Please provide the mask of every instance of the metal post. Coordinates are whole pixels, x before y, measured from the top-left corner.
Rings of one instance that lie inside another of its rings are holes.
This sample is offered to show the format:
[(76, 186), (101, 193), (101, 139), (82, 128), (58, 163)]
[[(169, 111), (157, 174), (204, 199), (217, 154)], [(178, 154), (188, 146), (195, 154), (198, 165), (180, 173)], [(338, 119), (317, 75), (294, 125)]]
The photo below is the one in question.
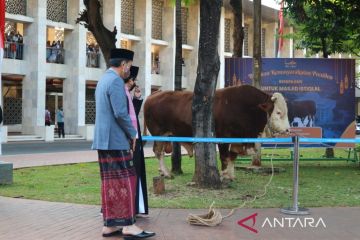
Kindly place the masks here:
[(290, 207), (281, 209), (281, 212), (285, 214), (296, 215), (305, 215), (310, 214), (307, 208), (299, 208), (298, 203), (298, 191), (299, 175), (298, 177), (299, 171), (299, 138), (300, 137), (296, 136), (292, 138), (294, 145), (294, 153), (293, 174), (293, 207)]

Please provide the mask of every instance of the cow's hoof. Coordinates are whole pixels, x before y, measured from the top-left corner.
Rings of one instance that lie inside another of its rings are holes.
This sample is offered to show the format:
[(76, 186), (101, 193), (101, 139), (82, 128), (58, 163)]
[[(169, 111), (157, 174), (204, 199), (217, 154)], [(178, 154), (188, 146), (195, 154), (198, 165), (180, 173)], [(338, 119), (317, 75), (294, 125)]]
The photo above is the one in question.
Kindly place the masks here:
[(255, 166), (260, 167), (261, 165), (261, 161), (257, 159), (254, 159), (252, 162), (252, 166)]
[(174, 176), (171, 174), (167, 175), (165, 175), (163, 176), (167, 179), (174, 179)]
[(232, 187), (232, 183), (234, 183), (229, 179), (225, 179), (221, 181), (221, 187), (224, 188), (231, 188)]
[(222, 183), (224, 183), (224, 184), (233, 182), (233, 179), (229, 178), (224, 178), (223, 180), (222, 178)]
[(188, 186), (196, 186), (196, 182), (189, 182), (185, 185)]

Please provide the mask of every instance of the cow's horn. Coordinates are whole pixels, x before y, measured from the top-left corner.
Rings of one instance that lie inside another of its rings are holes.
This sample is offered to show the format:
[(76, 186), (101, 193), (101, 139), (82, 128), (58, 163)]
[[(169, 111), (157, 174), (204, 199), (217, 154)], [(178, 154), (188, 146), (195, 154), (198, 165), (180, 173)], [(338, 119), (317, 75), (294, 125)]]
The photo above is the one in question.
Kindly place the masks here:
[(271, 98), (271, 99), (274, 103), (278, 98), (278, 96), (281, 94), (277, 93), (274, 93)]

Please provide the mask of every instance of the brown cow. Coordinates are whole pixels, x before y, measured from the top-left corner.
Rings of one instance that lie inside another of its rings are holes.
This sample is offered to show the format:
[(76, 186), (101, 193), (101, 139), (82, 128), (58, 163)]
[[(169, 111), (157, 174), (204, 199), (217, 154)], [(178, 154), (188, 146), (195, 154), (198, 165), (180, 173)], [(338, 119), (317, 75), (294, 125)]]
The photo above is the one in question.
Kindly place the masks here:
[[(217, 138), (255, 138), (263, 134), (269, 137), (279, 133), (289, 132), (289, 126), (287, 115), (287, 107), (283, 96), (279, 93), (275, 93), (271, 96), (264, 92), (256, 88), (249, 85), (243, 85), (221, 89), (216, 91), (213, 110), (215, 122), (215, 133)], [(147, 98), (144, 107), (144, 113), (146, 125), (148, 129), (153, 136), (167, 136), (188, 137), (192, 137), (192, 103), (193, 93), (188, 91), (166, 91), (162, 92), (157, 92)], [(238, 154), (243, 155), (254, 154), (254, 143), (246, 143), (244, 144), (219, 144), (219, 149), (222, 166), (222, 176), (225, 178), (234, 179), (234, 160)], [(164, 163), (164, 152), (172, 152), (171, 143), (167, 142), (154, 142), (153, 150), (160, 163), (160, 170), (163, 175), (169, 177), (170, 175)], [(192, 143), (181, 143), (188, 152), (189, 156), (193, 156), (193, 148)]]

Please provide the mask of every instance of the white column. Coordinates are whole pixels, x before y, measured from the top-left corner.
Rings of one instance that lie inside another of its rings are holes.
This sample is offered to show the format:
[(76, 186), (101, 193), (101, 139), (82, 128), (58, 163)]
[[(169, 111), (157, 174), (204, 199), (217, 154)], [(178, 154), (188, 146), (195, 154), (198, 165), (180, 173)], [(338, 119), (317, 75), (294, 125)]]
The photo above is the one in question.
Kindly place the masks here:
[(271, 54), (271, 58), (272, 57), (276, 58), (278, 54), (276, 50), (277, 50), (276, 47), (277, 46), (279, 41), (277, 36), (277, 23), (273, 23), (272, 26), (273, 24), (273, 37), (274, 35), (273, 40), (274, 38), (273, 47), (273, 53)]
[(135, 35), (141, 37), (141, 41), (133, 42), (134, 58), (134, 62), (133, 64), (140, 67), (137, 79), (141, 88), (142, 94), (144, 97), (151, 94), (151, 40), (152, 18), (152, 0), (135, 0), (135, 16), (134, 31)]
[(199, 41), (199, 35), (200, 15), (199, 4), (195, 4), (197, 5), (192, 5), (189, 7), (188, 30), (188, 44), (192, 46), (193, 48), (189, 54), (188, 52), (188, 58), (185, 62), (187, 71), (187, 75), (186, 76), (188, 80), (187, 83), (187, 90), (193, 91), (194, 89), (195, 84), (197, 75), (198, 57)]
[[(64, 48), (65, 46), (65, 62), (68, 70), (67, 77), (63, 82), (63, 105), (65, 129), (66, 134), (75, 134), (79, 133), (79, 127), (84, 127), (85, 123), (85, 105), (86, 83), (85, 75), (86, 69), (86, 33), (87, 31), (83, 25), (75, 24), (74, 26), (74, 30), (70, 31), (65, 31)], [(68, 2), (68, 23), (74, 23), (80, 11), (85, 8), (82, 0), (72, 0)]]
[(46, 60), (46, 1), (40, 0), (27, 0), (27, 12), (30, 17), (34, 18), (34, 22), (25, 27), (25, 36), (29, 36), (26, 39), (26, 48), (24, 48), (24, 60), (28, 62), (28, 72), (23, 81), (23, 101), (22, 119), (23, 133), (34, 134), (39, 127), (44, 127), (45, 123), (45, 105), (46, 83), (46, 72), (45, 68)]
[[(292, 58), (294, 57), (294, 42), (293, 38), (290, 38), (289, 43), (289, 57)], [(293, 27), (290, 27), (290, 34), (293, 34), (294, 30)]]
[(121, 0), (104, 0), (103, 9), (103, 20), (104, 26), (108, 28), (111, 31), (113, 31), (115, 26), (116, 26), (117, 31), (116, 40), (117, 38), (116, 47), (120, 48), (121, 44), (120, 40), (121, 36)]
[(225, 58), (224, 54), (225, 48), (224, 49), (225, 39), (225, 9), (223, 6), (221, 9), (220, 25), (219, 34), (218, 50), (220, 61), (220, 68), (218, 78), (218, 82), (217, 84), (218, 88), (224, 88), (225, 82), (225, 75), (224, 77), (225, 71)]
[(162, 32), (163, 34), (163, 40), (167, 42), (168, 46), (165, 47), (160, 50), (160, 68), (161, 76), (163, 80), (163, 85), (162, 90), (174, 90), (175, 65), (175, 55), (176, 51), (175, 44), (176, 39), (175, 16), (175, 6), (168, 2), (164, 3)]
[[(135, 5), (134, 34), (142, 39), (132, 43), (132, 50), (135, 52), (133, 65), (139, 66), (139, 72), (137, 77), (138, 83), (141, 89), (144, 99), (151, 94), (151, 47), (152, 15), (152, 0), (135, 0)], [(142, 110), (139, 116), (139, 120), (142, 130), (143, 128), (143, 114)]]

